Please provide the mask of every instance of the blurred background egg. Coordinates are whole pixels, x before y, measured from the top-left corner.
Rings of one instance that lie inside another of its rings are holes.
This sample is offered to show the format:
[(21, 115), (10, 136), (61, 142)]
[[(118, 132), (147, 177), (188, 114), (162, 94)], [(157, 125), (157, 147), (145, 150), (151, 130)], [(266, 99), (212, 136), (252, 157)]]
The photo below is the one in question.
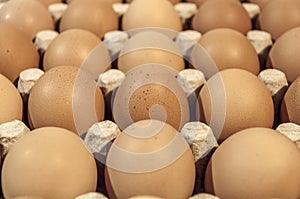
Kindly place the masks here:
[[(260, 68), (259, 59), (257, 54), (253, 46), (250, 42), (244, 35), (239, 32), (232, 29), (224, 28), (220, 28), (218, 29), (212, 30), (203, 35), (199, 40), (200, 48), (204, 48), (205, 51), (208, 55), (215, 63), (219, 71), (230, 68), (238, 68), (246, 70), (256, 75), (259, 73)], [(198, 51), (199, 46), (195, 46), (192, 52), (191, 59), (192, 63), (195, 68), (202, 67), (200, 63), (203, 63), (202, 57), (199, 56)], [(202, 68), (199, 70), (203, 71), (206, 77), (210, 77), (212, 74), (216, 73), (215, 69), (211, 68), (204, 70)]]
[(124, 15), (122, 21), (122, 26), (123, 30), (132, 32), (136, 29), (150, 28), (154, 28), (158, 30), (163, 29), (171, 30), (175, 32), (182, 30), (182, 26), (180, 18), (178, 14), (175, 10), (172, 4), (167, 0), (134, 0), (130, 5), (127, 11)]
[(99, 59), (96, 63), (90, 62), (86, 69), (93, 75), (94, 79), (97, 79), (100, 73), (104, 71), (108, 67), (105, 63), (110, 63), (110, 57), (107, 49), (105, 46), (97, 36), (88, 31), (80, 29), (71, 29), (63, 32), (56, 37), (51, 43), (47, 49), (44, 55), (44, 68), (46, 71), (54, 67), (64, 65), (68, 65), (77, 67), (81, 67), (85, 61), (89, 58), (90, 53), (97, 47), (98, 55)]
[(0, 24), (0, 73), (5, 76), (13, 82), (17, 79), (20, 73), (25, 69), (38, 67), (39, 63), (39, 56), (37, 51), (30, 39), (16, 29), (6, 24)]
[[(209, 0), (186, 0), (187, 2), (194, 3), (198, 6), (196, 7), (199, 7), (205, 2)], [(239, 0), (232, 0), (235, 1), (240, 2)], [(227, 1), (225, 0), (220, 0), (223, 1)], [(230, 1), (231, 1), (231, 0), (227, 0)]]
[[(199, 100), (204, 113), (204, 118), (207, 124), (212, 127), (212, 129), (219, 141), (221, 142), (236, 132), (247, 128), (256, 127), (266, 127), (270, 128), (273, 126), (274, 116), (274, 107), (271, 94), (262, 81), (258, 77), (247, 71), (239, 69), (227, 69), (216, 74), (210, 78), (201, 90), (199, 96)], [(223, 122), (223, 127), (219, 133), (214, 127), (216, 123)], [(223, 115), (222, 111), (217, 108), (220, 104), (226, 113)]]
[(296, 28), (294, 28), (288, 31), (278, 38), (271, 49), (269, 55), (269, 60), (272, 67), (281, 71), (284, 72), (289, 82), (293, 82), (299, 75), (300, 77), (300, 56), (299, 58), (298, 53), (300, 50), (300, 39), (299, 41), (300, 33), (300, 27)]
[(57, 3), (62, 3), (62, 0), (37, 0), (39, 1), (45, 6), (46, 6), (47, 9), (49, 5)]
[(212, 193), (223, 199), (259, 198), (300, 198), (300, 152), (296, 145), (288, 138), (274, 130), (266, 128), (250, 128), (236, 133), (223, 142), (215, 152), (212, 157), (206, 171), (205, 182), (205, 191)]
[(5, 198), (10, 198), (22, 195), (35, 195), (43, 198), (56, 199), (66, 198), (70, 199), (82, 194), (96, 190), (97, 176), (97, 170), (95, 161), (92, 154), (86, 148), (80, 138), (70, 131), (61, 128), (51, 127), (45, 127), (33, 131), (25, 135), (17, 141), (15, 145), (11, 148), (4, 161), (2, 172), (2, 187)]
[(50, 14), (47, 9), (42, 3), (37, 0), (11, 0), (4, 4), (4, 6), (0, 10), (0, 23), (5, 23), (9, 24), (13, 26), (19, 30), (25, 35), (32, 39), (34, 38), (39, 31), (44, 30), (54, 30), (54, 23), (52, 19)]
[(32, 124), (31, 128), (36, 128), (48, 126), (53, 126), (65, 128), (81, 135), (87, 131), (95, 122), (104, 120), (104, 100), (101, 91), (89, 74), (84, 71), (72, 66), (60, 66), (51, 69), (44, 74), (36, 83), (32, 89), (28, 101), (28, 117)]
[(300, 125), (300, 80), (300, 75), (290, 86), (285, 94), (282, 104), (281, 115), (281, 121), (284, 122), (291, 122), (296, 123)]
[[(181, 0), (167, 0), (173, 4), (175, 4), (181, 2)], [(126, 0), (126, 2), (130, 3), (134, 0)]]
[(118, 29), (118, 16), (114, 11), (112, 7), (111, 2), (103, 0), (99, 1), (100, 0), (73, 0), (69, 5), (63, 15), (61, 19), (59, 30), (62, 32), (69, 29), (76, 28), (83, 29), (92, 32), (100, 38), (102, 38), (106, 32)]
[(15, 120), (22, 120), (23, 116), (23, 104), (22, 99), (18, 91), (14, 85), (4, 76), (1, 73), (0, 76), (0, 124), (7, 122), (9, 122)]
[(178, 72), (184, 69), (185, 65), (184, 64), (184, 60), (180, 52), (179, 48), (170, 38), (163, 34), (158, 32), (152, 31), (143, 31), (133, 36), (126, 42), (121, 50), (118, 60), (118, 69), (124, 72), (128, 72), (130, 70), (143, 64), (153, 63), (160, 64), (164, 65)]
[(127, 198), (139, 195), (153, 195), (164, 198), (169, 198), (178, 199), (187, 198), (191, 196), (193, 190), (195, 178), (195, 166), (191, 150), (183, 137), (178, 132), (178, 131), (168, 124), (157, 120), (144, 120), (133, 124), (128, 127), (117, 137), (108, 153), (105, 174), (105, 182), (110, 199), (123, 198)]
[(162, 198), (154, 196), (136, 196), (128, 198), (129, 199), (162, 199)]
[(300, 26), (300, 0), (272, 0), (266, 5), (264, 7), (262, 11), (259, 16), (259, 21), (261, 29), (270, 33), (271, 33), (273, 39), (275, 40), (279, 38), (283, 33), (293, 28)]
[(193, 18), (192, 24), (193, 28), (203, 34), (211, 30), (218, 28), (230, 28), (238, 31), (242, 33), (242, 34), (246, 34), (251, 28), (251, 20), (249, 15), (240, 2), (235, 0), (206, 0), (201, 6), (196, 14)]

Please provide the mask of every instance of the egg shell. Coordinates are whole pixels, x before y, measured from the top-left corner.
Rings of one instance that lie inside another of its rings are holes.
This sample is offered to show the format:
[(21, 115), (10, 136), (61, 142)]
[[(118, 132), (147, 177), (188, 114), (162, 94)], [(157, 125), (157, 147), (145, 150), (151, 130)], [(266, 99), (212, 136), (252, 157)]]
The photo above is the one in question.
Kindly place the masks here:
[(276, 40), (285, 32), (300, 25), (300, 1), (298, 0), (272, 0), (265, 6), (259, 16), (259, 21), (261, 29), (270, 33), (271, 33), (273, 39)]
[[(175, 4), (181, 2), (181, 0), (167, 0), (173, 4)], [(134, 0), (126, 0), (127, 3), (130, 3)]]
[(291, 122), (296, 123), (300, 125), (300, 113), (299, 115), (300, 109), (300, 75), (290, 86), (285, 94), (282, 104), (281, 109), (281, 122)]
[[(266, 127), (271, 128), (274, 120), (274, 107), (271, 94), (260, 79), (256, 76), (244, 70), (238, 69), (227, 69), (211, 77), (201, 90), (199, 96), (199, 100), (204, 113), (205, 120), (209, 126), (211, 126), (213, 131), (219, 140), (218, 141), (223, 141), (230, 136), (238, 131), (252, 127)], [(223, 124), (221, 132), (217, 132), (216, 128), (216, 124), (221, 125)]]
[(121, 50), (118, 60), (118, 69), (124, 72), (127, 72), (132, 69), (141, 65), (151, 63), (155, 63), (164, 65), (178, 72), (184, 69), (184, 60), (177, 45), (169, 38), (165, 35), (161, 33), (153, 31), (143, 31), (133, 36), (126, 42)]
[(22, 99), (18, 91), (14, 85), (4, 76), (0, 73), (0, 96), (1, 94), (0, 103), (0, 124), (8, 122), (15, 120), (22, 120), (23, 116), (23, 104)]
[[(97, 79), (100, 73), (101, 73), (108, 68), (110, 68), (110, 58), (108, 50), (98, 37), (92, 33), (88, 31), (80, 29), (71, 29), (65, 31), (61, 33), (51, 42), (44, 55), (44, 68), (46, 71), (57, 66), (66, 65), (78, 67), (83, 67), (87, 70), (93, 75), (94, 79)], [(97, 59), (94, 59), (93, 55), (90, 55), (95, 51), (97, 51)]]
[(106, 32), (116, 30), (118, 29), (118, 17), (111, 6), (111, 2), (107, 1), (89, 0), (73, 0), (64, 13), (61, 19), (59, 28), (60, 32), (70, 29), (74, 28), (78, 28), (88, 30), (96, 35), (100, 38), (102, 38)]
[(64, 129), (53, 127), (45, 127), (33, 131), (23, 136), (10, 150), (5, 159), (2, 170), (2, 186), (5, 198), (9, 198), (22, 195), (34, 195), (47, 198), (56, 199), (72, 199), (81, 194), (88, 192), (95, 191), (97, 180), (97, 169), (93, 156), (84, 145), (80, 138), (73, 133)]
[(242, 33), (242, 34), (246, 34), (251, 28), (251, 20), (249, 15), (239, 1), (233, 0), (210, 0), (203, 3), (194, 17), (192, 23), (193, 29), (197, 30), (203, 34), (211, 30), (218, 28), (230, 28), (238, 31)]
[(26, 35), (27, 35), (29, 39), (33, 39), (38, 32), (42, 30), (54, 30), (54, 23), (52, 19), (50, 14), (47, 9), (42, 3), (37, 0), (30, 0), (26, 1), (20, 0), (9, 0), (0, 10), (0, 23), (7, 23), (15, 27)]
[(16, 29), (6, 24), (0, 24), (0, 73), (7, 77), (7, 78), (13, 82), (17, 79), (20, 73), (25, 69), (38, 67), (39, 63), (39, 56), (37, 51), (33, 44), (29, 39)]
[(29, 96), (28, 105), (28, 112), (32, 128), (36, 128), (48, 126), (53, 126), (65, 128), (79, 134), (85, 133), (91, 125), (98, 121), (102, 121), (104, 117), (104, 101), (103, 96), (99, 88), (89, 74), (75, 67), (67, 66), (59, 66), (47, 71), (36, 83), (33, 87)]
[(298, 27), (299, 28), (294, 28), (286, 32), (281, 36), (277, 39), (270, 51), (269, 56), (269, 60), (272, 67), (281, 71), (284, 72), (289, 82), (293, 82), (299, 75), (300, 77), (300, 69), (299, 71), (300, 63), (300, 59), (297, 52), (299, 52), (300, 48), (300, 39), (299, 41), (300, 33), (300, 28)]
[(233, 135), (223, 142), (215, 152), (212, 157), (206, 172), (205, 183), (206, 192), (213, 193), (223, 199), (258, 198), (300, 198), (300, 151), (294, 143), (286, 137), (273, 129), (263, 128), (251, 128), (240, 131)]
[[(107, 156), (107, 163), (105, 173), (105, 180), (110, 199), (119, 198), (126, 198), (138, 195), (153, 195), (165, 198), (188, 198), (192, 193), (194, 185), (195, 175), (195, 167), (192, 153), (184, 138), (171, 126), (165, 123), (155, 120), (144, 120), (133, 124), (124, 130), (115, 140)], [(124, 151), (124, 155), (128, 154), (122, 162), (119, 158), (121, 158), (120, 154), (118, 154), (118, 150), (114, 152), (115, 147), (120, 148), (120, 152)], [(124, 162), (130, 161), (140, 166), (127, 167), (127, 165), (123, 165)], [(149, 159), (143, 157), (148, 155), (154, 155), (153, 160), (148, 163)], [(180, 150), (181, 156), (173, 156)], [(118, 165), (112, 166), (114, 159)], [(146, 167), (151, 166), (143, 172), (144, 167), (142, 165)], [(161, 163), (168, 161), (166, 165), (161, 165)], [(132, 154), (138, 154), (138, 156), (132, 156)], [(180, 144), (174, 144), (180, 141)], [(124, 168), (125, 170), (118, 168)]]
[[(188, 2), (194, 3), (198, 6), (196, 7), (202, 7), (200, 6), (208, 0), (185, 0)], [(232, 0), (235, 1), (239, 2), (239, 0)], [(227, 0), (223, 0), (221, 1), (225, 1)]]
[(136, 196), (128, 198), (129, 199), (162, 199), (162, 198), (154, 196)]
[[(191, 59), (192, 63), (196, 69), (203, 66), (197, 62), (204, 62), (199, 55), (198, 48), (203, 48), (207, 54), (207, 59), (211, 58), (216, 65), (219, 71), (230, 68), (238, 68), (246, 70), (256, 75), (259, 73), (260, 68), (259, 59), (255, 49), (250, 42), (244, 35), (239, 32), (232, 29), (224, 28), (219, 28), (208, 32), (201, 37), (199, 41), (199, 46), (195, 46), (192, 52)], [(213, 68), (208, 68), (207, 71), (201, 69), (208, 78), (212, 75), (216, 73)]]
[(124, 15), (122, 21), (122, 26), (123, 30), (127, 31), (131, 31), (135, 29), (141, 29), (149, 27), (150, 28), (167, 29), (175, 31), (181, 31), (182, 29), (181, 21), (179, 16), (170, 2), (166, 0), (134, 0), (130, 5), (127, 11)]

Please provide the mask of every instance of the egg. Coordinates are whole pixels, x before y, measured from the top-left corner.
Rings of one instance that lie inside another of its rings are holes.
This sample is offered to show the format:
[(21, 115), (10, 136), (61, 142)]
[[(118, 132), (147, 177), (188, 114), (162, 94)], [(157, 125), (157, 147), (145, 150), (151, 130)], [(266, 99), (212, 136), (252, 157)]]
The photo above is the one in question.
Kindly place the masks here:
[[(84, 63), (91, 59), (93, 60), (91, 61), (88, 62), (88, 66), (85, 66), (88, 71), (93, 75), (94, 79), (97, 79), (100, 73), (102, 73), (108, 66), (107, 66), (110, 62), (110, 56), (108, 50), (98, 37), (92, 33), (88, 31), (80, 29), (71, 29), (65, 31), (60, 34), (51, 42), (44, 55), (44, 68), (46, 71), (57, 66), (68, 65), (78, 67), (83, 67)], [(94, 60), (90, 54), (97, 49), (97, 56), (99, 60)]]
[(204, 2), (201, 6), (196, 14), (193, 18), (192, 25), (193, 29), (197, 30), (203, 34), (211, 30), (218, 28), (230, 28), (238, 31), (242, 33), (242, 34), (246, 34), (252, 28), (250, 16), (241, 4), (241, 3), (235, 0), (226, 1), (222, 0), (210, 0)]
[(58, 199), (72, 199), (79, 195), (96, 190), (97, 178), (97, 170), (95, 161), (92, 154), (86, 148), (80, 138), (70, 131), (61, 128), (53, 127), (43, 127), (35, 130), (21, 137), (9, 151), (4, 161), (2, 171), (2, 187), (5, 198), (10, 198), (22, 195), (33, 195), (45, 198)]
[(52, 4), (58, 3), (62, 3), (62, 0), (39, 0), (43, 5), (47, 7)]
[(271, 33), (273, 39), (276, 40), (285, 32), (293, 28), (300, 26), (300, 1), (298, 0), (272, 0), (265, 6), (259, 16), (259, 21), (261, 29), (270, 33)]
[[(198, 7), (202, 6), (203, 3), (207, 1), (208, 0), (186, 0), (186, 1), (191, 3), (195, 3), (197, 6)], [(238, 0), (234, 0), (232, 1), (241, 2)], [(220, 0), (223, 1), (227, 1), (225, 0)]]
[(127, 11), (123, 16), (122, 22), (122, 26), (123, 30), (132, 32), (149, 28), (153, 28), (159, 30), (164, 30), (176, 32), (182, 30), (182, 26), (180, 18), (178, 14), (175, 10), (173, 6), (169, 1), (165, 0), (134, 0), (130, 5)]
[(205, 191), (216, 194), (219, 198), (226, 199), (255, 198), (300, 198), (300, 152), (296, 145), (285, 136), (274, 130), (266, 128), (250, 128), (238, 132), (224, 141), (214, 153), (207, 168), (205, 178)]
[(211, 126), (213, 131), (219, 142), (223, 141), (238, 131), (252, 127), (265, 127), (270, 128), (273, 126), (274, 116), (274, 107), (271, 94), (263, 83), (258, 77), (247, 71), (239, 69), (228, 69), (218, 73), (210, 78), (201, 90), (199, 96), (199, 100), (204, 113), (204, 118), (208, 125)]
[(33, 39), (38, 32), (42, 30), (54, 30), (54, 24), (50, 14), (43, 4), (36, 0), (29, 0), (25, 1), (21, 0), (11, 0), (4, 4), (4, 5), (0, 10), (0, 23), (6, 23), (11, 25), (15, 27), (29, 37), (29, 39)]
[(162, 198), (154, 196), (137, 196), (128, 198), (129, 199), (162, 199)]
[[(232, 29), (224, 28), (212, 30), (203, 35), (199, 41), (199, 44), (194, 47), (192, 53), (191, 57), (191, 61), (194, 67), (205, 73), (206, 77), (209, 77), (219, 71), (230, 68), (238, 68), (246, 70), (256, 75), (259, 73), (260, 68), (259, 59), (257, 54), (254, 48), (248, 39), (244, 35), (239, 32)], [(209, 68), (203, 59), (212, 59), (215, 64), (217, 68)], [(203, 52), (202, 48), (207, 57), (204, 58), (199, 54)]]
[(111, 2), (107, 1), (91, 0), (73, 0), (66, 10), (62, 16), (60, 24), (59, 29), (62, 32), (66, 30), (74, 28), (78, 28), (86, 30), (92, 32), (100, 38), (102, 38), (106, 32), (116, 30), (118, 29), (118, 16), (114, 11), (112, 7)]
[(44, 74), (36, 83), (33, 87), (29, 96), (28, 103), (28, 114), (33, 128), (36, 128), (50, 126), (62, 127), (79, 134), (80, 135), (86, 132), (95, 122), (102, 121), (104, 117), (104, 100), (101, 91), (89, 74), (83, 70), (79, 70), (78, 68), (69, 66), (60, 66), (51, 69)]
[(15, 120), (22, 120), (23, 116), (23, 104), (22, 99), (18, 91), (14, 85), (4, 76), (0, 73), (0, 96), (1, 94), (0, 103), (0, 124), (8, 122)]
[(282, 104), (281, 113), (281, 121), (284, 122), (291, 122), (296, 123), (300, 125), (300, 114), (299, 116), (300, 108), (300, 75), (290, 86), (285, 94)]
[(289, 82), (293, 82), (299, 75), (300, 77), (300, 69), (299, 71), (300, 63), (300, 59), (297, 52), (300, 50), (300, 43), (299, 39), (300, 35), (300, 28), (298, 27), (299, 28), (294, 28), (288, 31), (278, 38), (272, 47), (269, 54), (269, 61), (273, 68), (280, 70), (285, 73), (286, 77)]
[(178, 131), (168, 124), (157, 120), (144, 120), (133, 124), (128, 127), (117, 137), (108, 153), (105, 172), (105, 182), (107, 189), (109, 198), (113, 199), (118, 198), (127, 198), (139, 195), (154, 195), (158, 197), (176, 199), (189, 198), (193, 190), (195, 178), (195, 166), (191, 150), (183, 137), (178, 132)]
[(46, 198), (32, 196), (18, 196), (20, 197), (9, 198), (12, 199), (44, 199)]
[[(101, 1), (106, 1), (112, 3), (123, 3), (123, 0), (103, 0)], [(72, 0), (66, 0), (66, 1), (68, 4), (72, 2)]]
[(37, 51), (35, 47), (31, 41), (25, 36), (16, 29), (6, 24), (0, 24), (0, 73), (7, 77), (7, 78), (13, 82), (17, 79), (20, 73), (24, 70), (30, 68), (34, 68), (38, 67), (39, 63), (39, 56)]
[(155, 63), (164, 65), (178, 72), (184, 69), (185, 65), (184, 64), (184, 60), (180, 52), (179, 48), (170, 38), (163, 34), (158, 32), (152, 31), (145, 31), (138, 33), (132, 37), (126, 42), (121, 50), (120, 54), (118, 58), (118, 69), (124, 72), (127, 72), (132, 69), (141, 65), (149, 63)]
[(155, 64), (148, 64), (136, 68), (127, 73), (125, 78), (120, 86), (114, 95), (112, 109), (113, 117), (119, 128), (123, 129), (135, 122), (147, 119), (154, 119), (167, 122), (179, 131), (185, 123), (189, 121), (190, 117), (190, 112), (187, 98), (182, 88), (176, 79), (174, 74), (169, 71), (166, 67)]
[[(167, 0), (173, 4), (175, 4), (181, 2), (181, 0)], [(127, 3), (130, 3), (134, 0), (126, 0)]]

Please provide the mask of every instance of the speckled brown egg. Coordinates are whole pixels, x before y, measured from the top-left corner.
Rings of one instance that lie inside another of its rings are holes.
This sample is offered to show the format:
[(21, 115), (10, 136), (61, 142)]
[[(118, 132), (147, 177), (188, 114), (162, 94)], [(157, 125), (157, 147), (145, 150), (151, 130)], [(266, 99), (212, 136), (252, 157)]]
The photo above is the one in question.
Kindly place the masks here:
[(85, 66), (88, 71), (97, 79), (100, 73), (102, 72), (108, 67), (106, 63), (110, 63), (110, 57), (107, 49), (98, 37), (92, 33), (88, 31), (80, 29), (71, 29), (63, 32), (56, 37), (51, 43), (47, 49), (44, 55), (44, 68), (46, 71), (54, 67), (64, 65), (68, 65), (78, 67), (83, 67), (83, 63), (89, 59), (89, 55), (97, 48), (99, 60), (94, 63), (95, 61), (89, 62), (88, 66)]
[(36, 129), (20, 138), (8, 153), (3, 164), (2, 173), (2, 187), (5, 198), (11, 198), (22, 195), (35, 195), (43, 198), (56, 199), (72, 199), (79, 195), (96, 190), (97, 178), (97, 170), (95, 161), (93, 156), (85, 146), (80, 138), (70, 131), (61, 128), (53, 127), (43, 127), (45, 128)]
[(128, 72), (130, 70), (143, 64), (154, 63), (161, 64), (166, 66), (178, 72), (184, 69), (184, 60), (177, 45), (168, 37), (162, 33), (151, 31), (144, 31), (137, 34), (132, 37), (126, 42), (121, 50), (118, 60), (118, 69), (124, 72)]
[(159, 197), (176, 199), (189, 198), (193, 190), (195, 178), (195, 166), (191, 150), (183, 137), (171, 126), (163, 122), (155, 120), (144, 120), (133, 124), (128, 127), (117, 137), (108, 153), (105, 174), (105, 182), (110, 199), (121, 198), (127, 198), (139, 195), (154, 195)]
[(254, 127), (266, 127), (271, 128), (274, 120), (274, 106), (271, 94), (263, 83), (258, 77), (247, 71), (239, 69), (228, 69), (218, 73), (209, 79), (200, 92), (199, 96), (202, 106), (204, 114), (204, 118), (206, 121), (212, 128), (216, 136), (221, 142), (233, 134), (244, 129)]
[(189, 121), (189, 108), (187, 99), (182, 88), (176, 79), (174, 74), (170, 72), (167, 68), (160, 65), (149, 64), (135, 68), (127, 73), (125, 78), (115, 94), (113, 104), (113, 118), (122, 130), (131, 124), (138, 121), (148, 119), (154, 119), (167, 122), (179, 131), (185, 123)]
[(238, 31), (242, 33), (242, 34), (246, 34), (251, 28), (251, 20), (249, 15), (239, 1), (233, 0), (228, 0), (224, 1), (220, 0), (210, 0), (203, 3), (194, 17), (192, 23), (193, 29), (194, 29), (202, 33), (205, 33), (213, 29), (220, 28), (230, 28)]
[(59, 29), (61, 32), (69, 29), (76, 28), (84, 29), (90, 31), (96, 35), (100, 38), (102, 38), (106, 32), (118, 29), (118, 16), (114, 11), (112, 7), (111, 2), (107, 1), (91, 0), (73, 0), (72, 2), (62, 16)]
[(159, 28), (172, 30), (176, 32), (182, 30), (181, 20), (178, 14), (175, 10), (173, 6), (169, 1), (165, 0), (134, 0), (130, 5), (127, 11), (124, 15), (122, 21), (122, 26), (123, 30), (127, 31), (136, 29), (149, 28)]
[(2, 123), (9, 122), (15, 120), (22, 120), (23, 116), (23, 104), (22, 99), (18, 91), (14, 85), (4, 76), (1, 73), (0, 75), (0, 124)]
[(266, 5), (262, 11), (259, 16), (259, 20), (261, 28), (261, 29), (270, 33), (271, 33), (273, 39), (275, 40), (277, 39), (285, 32), (300, 25), (300, 1), (298, 0), (272, 0)]
[(16, 29), (6, 24), (0, 24), (0, 73), (5, 76), (13, 82), (17, 79), (20, 73), (25, 69), (38, 67), (39, 63), (39, 56), (37, 51), (33, 43), (29, 39)]
[(32, 40), (38, 32), (42, 30), (54, 30), (54, 24), (50, 14), (47, 9), (43, 4), (36, 0), (29, 0), (25, 1), (21, 0), (9, 0), (0, 10), (0, 23), (7, 23), (15, 27), (26, 35)]
[(44, 74), (35, 84), (31, 91), (28, 102), (28, 113), (32, 124), (32, 128), (36, 128), (48, 126), (53, 126), (65, 128), (79, 134), (85, 133), (91, 125), (98, 121), (102, 121), (104, 117), (104, 100), (100, 90), (96, 83), (88, 73), (75, 67), (67, 66), (60, 66), (51, 69)]
[[(230, 68), (238, 68), (246, 70), (256, 75), (259, 73), (260, 67), (259, 60), (256, 52), (253, 46), (250, 42), (244, 35), (237, 31), (232, 29), (224, 28), (212, 30), (202, 36), (199, 42), (201, 48), (204, 48), (209, 57), (213, 60), (217, 67), (219, 71)], [(194, 67), (200, 69), (202, 72), (202, 65), (198, 63), (203, 61), (198, 53), (198, 45), (193, 49), (191, 57), (192, 63)], [(209, 68), (208, 71), (204, 71), (205, 75), (209, 77), (216, 72), (214, 68)]]
[(300, 113), (299, 115), (300, 109), (300, 75), (291, 85), (288, 89), (285, 95), (282, 103), (281, 116), (281, 121), (284, 122), (291, 122), (296, 123), (300, 125)]
[(299, 28), (294, 28), (288, 31), (278, 38), (273, 46), (270, 51), (269, 56), (270, 62), (273, 67), (274, 68), (280, 70), (285, 73), (286, 76), (289, 82), (293, 82), (299, 75), (300, 77), (300, 69), (299, 71), (300, 63), (300, 56), (299, 58), (298, 53), (300, 50), (300, 39), (299, 41), (300, 33), (300, 28), (298, 27)]
[(223, 199), (259, 198), (300, 198), (300, 151), (294, 143), (285, 136), (272, 129), (264, 128), (251, 128), (239, 132), (230, 137), (222, 143), (212, 156), (211, 160), (206, 172), (205, 181), (205, 188), (206, 192), (213, 193)]

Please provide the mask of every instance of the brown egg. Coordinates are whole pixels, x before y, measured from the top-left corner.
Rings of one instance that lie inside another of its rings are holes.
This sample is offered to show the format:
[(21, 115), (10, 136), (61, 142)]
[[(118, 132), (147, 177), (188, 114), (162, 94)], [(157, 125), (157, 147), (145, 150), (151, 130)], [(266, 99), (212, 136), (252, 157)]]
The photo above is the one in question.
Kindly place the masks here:
[(150, 31), (144, 31), (139, 33), (138, 33), (129, 39), (124, 45), (120, 53), (118, 60), (118, 67), (121, 71), (126, 72), (130, 70), (143, 64), (151, 63), (155, 63), (164, 65), (178, 72), (184, 69), (184, 60), (180, 52), (179, 48), (170, 38), (163, 34), (158, 32)]
[(91, 0), (73, 0), (64, 13), (61, 19), (60, 26), (59, 28), (61, 32), (69, 29), (76, 28), (84, 29), (89, 31), (97, 35), (101, 39), (105, 33), (109, 31), (116, 30), (118, 29), (118, 18), (111, 5), (111, 2), (107, 1)]
[(202, 4), (197, 13), (194, 17), (192, 23), (193, 29), (194, 29), (202, 33), (205, 33), (211, 30), (218, 28), (230, 28), (238, 31), (242, 33), (242, 34), (246, 34), (251, 28), (251, 20), (249, 15), (239, 1), (233, 0), (228, 1), (220, 0), (209, 0)]
[(162, 198), (154, 196), (137, 196), (128, 198), (129, 199), (162, 199)]
[(273, 46), (270, 51), (269, 56), (270, 62), (273, 67), (274, 68), (278, 69), (285, 73), (286, 76), (289, 82), (293, 82), (299, 75), (300, 77), (300, 69), (299, 71), (300, 63), (300, 56), (299, 58), (298, 53), (300, 50), (300, 39), (299, 41), (300, 33), (300, 27), (289, 30), (280, 37), (278, 39)]
[(291, 122), (296, 123), (300, 125), (300, 113), (299, 115), (300, 109), (300, 75), (291, 85), (288, 89), (285, 95), (282, 103), (281, 116), (281, 121), (284, 122)]
[(174, 74), (170, 72), (167, 68), (160, 65), (149, 64), (147, 65), (141, 66), (128, 72), (120, 87), (118, 89), (115, 95), (113, 103), (113, 117), (119, 128), (123, 129), (135, 122), (147, 119), (154, 119), (167, 122), (179, 131), (185, 123), (189, 121), (189, 107), (187, 99), (182, 88), (176, 79)]
[(238, 131), (248, 128), (255, 127), (265, 127), (272, 128), (274, 117), (274, 111), (272, 98), (271, 94), (260, 79), (256, 76), (244, 70), (238, 69), (227, 69), (217, 74), (210, 78), (201, 90), (199, 96), (202, 106), (206, 122), (211, 126), (217, 138), (222, 141)]
[(275, 40), (279, 38), (283, 33), (293, 28), (300, 26), (300, 1), (298, 0), (272, 0), (266, 5), (262, 11), (259, 16), (259, 20), (261, 29), (270, 33), (271, 33), (273, 39)]
[[(196, 7), (200, 7), (203, 3), (207, 1), (208, 0), (186, 0), (187, 2), (194, 3), (198, 6)], [(241, 2), (238, 0), (234, 0), (232, 1)], [(227, 1), (225, 0), (220, 0), (223, 1)]]
[(248, 2), (256, 4), (261, 8), (259, 9), (263, 9), (264, 7), (265, 6), (270, 2), (273, 0), (248, 0)]
[[(206, 52), (211, 58), (214, 62), (220, 71), (230, 68), (238, 68), (246, 70), (256, 75), (259, 73), (260, 67), (259, 60), (256, 52), (253, 46), (247, 38), (243, 35), (237, 31), (230, 29), (224, 28), (220, 28), (208, 32), (202, 36), (199, 42), (201, 48), (204, 48)], [(198, 62), (203, 62), (199, 54), (197, 45), (192, 52), (191, 58), (192, 62), (195, 68), (203, 66)], [(214, 69), (210, 68), (206, 71), (201, 68), (197, 68), (204, 72), (207, 77), (209, 77), (218, 71)]]
[(43, 197), (29, 196), (21, 196), (17, 197), (9, 198), (10, 199), (47, 199)]
[(206, 191), (214, 194), (223, 199), (259, 198), (300, 198), (300, 151), (294, 143), (286, 137), (274, 130), (266, 128), (251, 128), (239, 132), (235, 134), (222, 143), (212, 156), (209, 166), (206, 172), (205, 181), (205, 187)]
[(94, 63), (93, 61), (89, 63), (86, 69), (93, 75), (94, 79), (97, 79), (100, 73), (101, 73), (108, 67), (106, 63), (110, 64), (110, 57), (107, 49), (105, 46), (97, 36), (88, 31), (80, 29), (70, 29), (59, 34), (51, 43), (47, 49), (44, 56), (44, 68), (46, 71), (54, 67), (64, 65), (68, 65), (78, 67), (83, 67), (83, 63), (89, 59), (93, 58), (89, 57), (91, 52), (97, 48), (100, 54), (98, 54), (99, 62)]
[(122, 26), (123, 30), (128, 31), (133, 31), (134, 29), (153, 28), (162, 29), (166, 29), (171, 30), (175, 32), (182, 30), (181, 20), (178, 14), (175, 10), (173, 6), (169, 1), (165, 0), (134, 0), (130, 5), (127, 11), (124, 15), (122, 21)]
[(52, 4), (58, 3), (62, 3), (62, 0), (39, 0), (43, 5), (47, 7)]
[(29, 0), (25, 1), (21, 0), (9, 0), (0, 10), (0, 23), (7, 23), (15, 27), (26, 35), (31, 39), (33, 39), (39, 31), (44, 30), (54, 30), (54, 24), (50, 14), (43, 4), (36, 0)]
[[(100, 0), (102, 1), (106, 1), (112, 3), (121, 3), (124, 1), (122, 0)], [(68, 4), (72, 2), (72, 0), (66, 0), (66, 1)]]
[(4, 24), (0, 24), (0, 73), (5, 76), (13, 82), (17, 79), (20, 73), (24, 70), (28, 68), (33, 68), (38, 67), (39, 61), (39, 56), (37, 51), (35, 47), (31, 41), (25, 36), (14, 28), (8, 25)]
[(75, 67), (67, 66), (59, 66), (47, 71), (36, 83), (32, 89), (28, 101), (28, 112), (32, 124), (32, 128), (36, 128), (48, 126), (53, 126), (65, 128), (79, 134), (85, 133), (91, 125), (98, 121), (102, 121), (104, 117), (104, 100), (101, 92), (95, 81), (91, 77), (88, 73)]
[[(181, 0), (167, 0), (173, 4), (175, 4), (181, 2)], [(126, 0), (127, 3), (130, 3), (134, 0)]]
[(127, 198), (139, 195), (153, 195), (164, 198), (181, 199), (190, 197), (193, 190), (195, 178), (195, 166), (191, 150), (183, 137), (171, 126), (166, 123), (155, 120), (144, 120), (133, 124), (127, 128), (117, 137), (108, 153), (105, 174), (105, 181), (109, 197), (110, 199), (121, 198)]
[(96, 190), (97, 178), (97, 170), (95, 161), (92, 154), (86, 148), (80, 138), (69, 131), (61, 128), (51, 127), (45, 127), (33, 131), (19, 139), (16, 143), (10, 150), (5, 159), (2, 170), (2, 187), (5, 198), (9, 198), (21, 195), (33, 195), (53, 199), (72, 199), (79, 195)]
[(9, 122), (15, 120), (22, 120), (23, 112), (23, 104), (22, 99), (18, 91), (14, 85), (4, 76), (0, 73), (0, 120), (0, 124), (2, 123)]

